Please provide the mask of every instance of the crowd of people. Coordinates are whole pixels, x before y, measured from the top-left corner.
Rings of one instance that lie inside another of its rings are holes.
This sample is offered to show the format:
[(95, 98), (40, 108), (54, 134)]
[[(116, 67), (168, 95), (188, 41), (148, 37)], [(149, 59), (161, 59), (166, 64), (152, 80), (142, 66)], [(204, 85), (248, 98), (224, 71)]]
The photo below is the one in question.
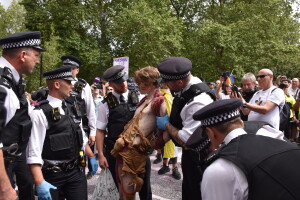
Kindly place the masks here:
[[(296, 185), (300, 177), (298, 157), (300, 153), (298, 145), (299, 133), (300, 86), (297, 78), (290, 79), (282, 75), (275, 77), (271, 69), (265, 68), (258, 71), (257, 76), (249, 72), (242, 77), (240, 86), (226, 80), (232, 75), (227, 72), (222, 73), (216, 82), (205, 83), (204, 79), (192, 75), (192, 61), (183, 57), (170, 57), (161, 61), (157, 67), (149, 66), (143, 67), (134, 72), (134, 77), (129, 78), (122, 65), (111, 66), (103, 73), (103, 80), (96, 76), (91, 85), (83, 79), (77, 77), (84, 64), (80, 59), (71, 55), (62, 56), (60, 67), (45, 72), (46, 86), (31, 93), (25, 92), (25, 81), (21, 76), (31, 74), (35, 66), (39, 64), (39, 55), (46, 50), (41, 47), (41, 33), (37, 31), (16, 33), (0, 39), (0, 44), (3, 50), (0, 59), (0, 198), (10, 200), (15, 199), (34, 200), (35, 192), (39, 199), (59, 199), (80, 200), (87, 199), (87, 180), (96, 174), (98, 167), (109, 169), (115, 185), (119, 192), (119, 199), (135, 199), (138, 192), (141, 200), (152, 200), (150, 155), (155, 148), (158, 152), (154, 163), (163, 162), (158, 174), (168, 173), (172, 164), (172, 177), (178, 180), (182, 178), (182, 199), (186, 200), (195, 199), (211, 200), (218, 199), (232, 200), (247, 199), (300, 199), (300, 193)], [(177, 167), (177, 148), (182, 148), (182, 156), (181, 160), (182, 176)], [(17, 185), (18, 194), (14, 191)], [(84, 172), (87, 164), (88, 171)]]

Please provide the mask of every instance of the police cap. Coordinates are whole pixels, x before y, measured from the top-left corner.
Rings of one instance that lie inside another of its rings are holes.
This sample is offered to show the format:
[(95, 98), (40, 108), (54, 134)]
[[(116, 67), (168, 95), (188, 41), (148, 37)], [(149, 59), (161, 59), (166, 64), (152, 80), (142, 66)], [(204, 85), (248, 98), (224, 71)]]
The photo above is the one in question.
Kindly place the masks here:
[(26, 47), (31, 47), (36, 49), (40, 51), (46, 51), (40, 46), (41, 42), (41, 35), (40, 31), (32, 31), (30, 32), (21, 32), (15, 33), (0, 39), (0, 45), (1, 45), (3, 49), (8, 49)]
[(64, 65), (59, 68), (54, 69), (47, 72), (43, 73), (43, 76), (47, 79), (45, 80), (62, 79), (71, 81), (75, 81), (75, 80), (72, 76), (72, 70), (73, 66), (69, 65)]
[(158, 69), (164, 82), (175, 80), (180, 80), (185, 78), (189, 76), (190, 75), (190, 71), (192, 68), (192, 63), (189, 59), (182, 57), (171, 57), (161, 61), (158, 65)]
[(217, 124), (232, 120), (240, 116), (240, 109), (242, 105), (242, 101), (238, 99), (224, 99), (226, 100), (221, 100), (213, 102), (214, 103), (209, 104), (198, 111), (193, 115), (194, 120), (198, 120), (201, 121), (201, 125), (204, 126), (213, 126)]
[(64, 55), (66, 56), (62, 56), (61, 59), (64, 67), (64, 65), (70, 65), (74, 67), (78, 68), (83, 64), (81, 60), (74, 56), (70, 55)]
[(123, 69), (126, 67), (120, 65), (116, 65), (116, 66), (111, 67), (106, 70), (103, 75), (103, 77), (106, 81), (110, 82), (117, 83), (117, 84), (122, 83), (128, 79), (126, 78), (128, 78), (126, 73)]

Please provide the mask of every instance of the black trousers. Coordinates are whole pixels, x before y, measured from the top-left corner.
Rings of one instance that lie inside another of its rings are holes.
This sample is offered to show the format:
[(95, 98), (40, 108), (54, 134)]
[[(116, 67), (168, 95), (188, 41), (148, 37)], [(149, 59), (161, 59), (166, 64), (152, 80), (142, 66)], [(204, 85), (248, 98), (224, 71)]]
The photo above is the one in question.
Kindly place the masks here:
[[(140, 193), (139, 191), (139, 196), (141, 200), (152, 200), (152, 193), (150, 180), (151, 174), (151, 164), (149, 156), (148, 155), (146, 162), (146, 166), (145, 170), (146, 170), (144, 177), (144, 183), (142, 187)], [(118, 182), (116, 176), (116, 160), (110, 153), (114, 146), (114, 142), (110, 140), (106, 140), (105, 143), (105, 148), (104, 153), (107, 160), (109, 166), (108, 168), (110, 171), (117, 187), (118, 187)]]
[(182, 189), (182, 199), (185, 200), (191, 200), (196, 198), (201, 200), (201, 196), (200, 183), (202, 179), (203, 173), (199, 165), (199, 157), (197, 153), (193, 151), (189, 150), (183, 150), (182, 155), (182, 161), (181, 159), (183, 176)]
[[(34, 200), (33, 184), (34, 184), (33, 178), (31, 174), (28, 166), (26, 163), (26, 151), (24, 151), (21, 156), (18, 157), (17, 156), (15, 160), (11, 162), (6, 160), (5, 161), (6, 170), (12, 186), (14, 188), (17, 183), (19, 194), (19, 199), (22, 200)], [(16, 178), (16, 182), (15, 182), (14, 178), (14, 174)]]
[(51, 190), (51, 192), (52, 200), (65, 200), (63, 199), (72, 200), (87, 200), (88, 197), (87, 192), (87, 181), (84, 172), (79, 169), (80, 168), (77, 168), (70, 171), (55, 172), (47, 171), (48, 172), (43, 171), (43, 174), (46, 181), (57, 187), (57, 190)]

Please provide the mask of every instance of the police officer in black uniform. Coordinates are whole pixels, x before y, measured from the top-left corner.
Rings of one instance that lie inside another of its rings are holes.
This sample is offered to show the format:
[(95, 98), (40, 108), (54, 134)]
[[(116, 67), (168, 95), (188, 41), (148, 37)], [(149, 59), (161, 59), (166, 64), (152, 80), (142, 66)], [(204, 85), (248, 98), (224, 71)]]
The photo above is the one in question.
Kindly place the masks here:
[(79, 74), (80, 66), (83, 64), (81, 60), (74, 56), (70, 55), (66, 55), (61, 57), (63, 65), (68, 65), (72, 66), (72, 74), (75, 79), (72, 83), (74, 86), (73, 90), (70, 96), (66, 98), (66, 101), (71, 104), (73, 104), (76, 109), (76, 115), (82, 119), (83, 128), (85, 132), (89, 138), (89, 145), (86, 146), (86, 151), (88, 154), (88, 167), (89, 171), (87, 177), (90, 177), (96, 174), (98, 168), (98, 164), (95, 157), (93, 153), (95, 139), (96, 133), (96, 126), (95, 128), (96, 121), (95, 106), (94, 104), (90, 85), (83, 79), (77, 77), (78, 72)]
[(6, 199), (7, 200), (13, 200), (17, 199), (16, 192), (12, 187), (6, 172), (4, 163), (3, 158), (3, 154), (2, 149), (3, 145), (1, 139), (1, 134), (3, 129), (5, 125), (6, 114), (6, 110), (4, 106), (4, 101), (6, 96), (6, 92), (4, 88), (0, 87), (0, 147), (0, 189), (1, 187), (0, 195), (0, 199), (2, 200)]
[(83, 141), (84, 133), (81, 124), (81, 119), (74, 112), (73, 105), (68, 104), (63, 101), (65, 97), (69, 96), (74, 85), (70, 82), (74, 80), (72, 76), (72, 66), (65, 66), (44, 73), (49, 91), (48, 99), (39, 102), (31, 114), (33, 125), (29, 142), (28, 149), (27, 162), (29, 165), (35, 181), (37, 194), (42, 199), (51, 199), (50, 193), (52, 192), (52, 198), (57, 199), (82, 200), (87, 199), (87, 182), (81, 166), (85, 166), (84, 154), (82, 150), (84, 146)]
[[(112, 175), (117, 186), (118, 186), (118, 182), (116, 178), (115, 169), (116, 160), (110, 153), (113, 148), (115, 143), (118, 138), (119, 134), (123, 132), (125, 125), (131, 120), (134, 115), (139, 100), (135, 89), (133, 88), (129, 92), (127, 82), (127, 74), (123, 71), (124, 67), (118, 65), (108, 68), (104, 73), (103, 78), (108, 81), (110, 86), (113, 87), (114, 91), (108, 94), (104, 101), (99, 105), (99, 109), (97, 119), (97, 127), (96, 144), (98, 152), (99, 164), (101, 168), (106, 168), (108, 167)], [(140, 192), (139, 193), (140, 199), (148, 200), (152, 199), (152, 195), (150, 181), (151, 164), (148, 156), (146, 163), (146, 171), (144, 179), (144, 183)]]
[(211, 164), (206, 168), (201, 185), (202, 197), (203, 200), (219, 199), (228, 200), (240, 199), (241, 200), (253, 199), (260, 200), (270, 199), (275, 200), (293, 200), (300, 199), (300, 192), (298, 185), (300, 174), (299, 170), (300, 164), (299, 158), (300, 154), (300, 150), (298, 146), (291, 143), (265, 136), (253, 134), (247, 134), (243, 127), (243, 121), (241, 120), (239, 111), (242, 106), (242, 102), (238, 99), (228, 99), (214, 102), (196, 112), (193, 116), (195, 120), (200, 120), (202, 127), (206, 132), (210, 140), (212, 145), (216, 150), (209, 155), (208, 160)]
[(34, 68), (39, 62), (39, 55), (44, 49), (40, 47), (41, 39), (41, 34), (38, 30), (32, 32), (26, 32), (16, 33), (0, 39), (0, 44), (3, 48), (2, 57), (0, 57), (0, 86), (6, 90), (7, 95), (5, 101), (5, 106), (7, 111), (6, 120), (6, 125), (1, 134), (2, 135), (3, 151), (6, 169), (11, 182), (14, 188), (15, 183), (14, 178), (15, 174), (19, 192), (19, 198), (23, 200), (34, 200), (33, 185), (33, 180), (26, 163), (25, 153), (29, 137), (30, 136), (31, 122), (29, 115), (28, 116), (30, 106), (25, 96), (22, 74), (30, 75)]
[(201, 196), (200, 187), (200, 181), (203, 173), (200, 166), (198, 153), (185, 148), (185, 144), (197, 127), (200, 126), (200, 122), (193, 119), (191, 114), (215, 100), (215, 96), (211, 91), (209, 87), (198, 78), (191, 75), (192, 63), (189, 59), (182, 57), (171, 57), (161, 61), (158, 66), (159, 71), (163, 80), (167, 85), (171, 91), (172, 95), (174, 96), (170, 118), (170, 120), (167, 114), (165, 117), (157, 117), (157, 127), (168, 132), (174, 141), (176, 145), (184, 147), (182, 155), (182, 170), (183, 174), (182, 191), (182, 199), (185, 200), (195, 199)]

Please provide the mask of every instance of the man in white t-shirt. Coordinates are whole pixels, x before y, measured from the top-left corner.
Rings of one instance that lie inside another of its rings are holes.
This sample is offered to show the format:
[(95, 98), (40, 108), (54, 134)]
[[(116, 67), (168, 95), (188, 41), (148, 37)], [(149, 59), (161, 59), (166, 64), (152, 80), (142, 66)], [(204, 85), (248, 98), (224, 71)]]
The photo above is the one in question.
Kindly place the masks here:
[(289, 96), (290, 95), (294, 96), (295, 100), (296, 99), (298, 94), (299, 94), (299, 87), (298, 89), (299, 85), (299, 80), (298, 78), (294, 78), (292, 79), (292, 83), (291, 85), (288, 89)]
[(284, 94), (282, 90), (276, 88), (273, 84), (273, 72), (269, 69), (263, 69), (258, 72), (257, 78), (260, 90), (254, 94), (251, 100), (247, 104), (243, 98), (244, 105), (242, 109), (243, 114), (248, 116), (248, 121), (263, 121), (267, 122), (273, 126), (277, 129), (279, 129), (280, 119), (280, 111), (285, 103), (285, 99)]

